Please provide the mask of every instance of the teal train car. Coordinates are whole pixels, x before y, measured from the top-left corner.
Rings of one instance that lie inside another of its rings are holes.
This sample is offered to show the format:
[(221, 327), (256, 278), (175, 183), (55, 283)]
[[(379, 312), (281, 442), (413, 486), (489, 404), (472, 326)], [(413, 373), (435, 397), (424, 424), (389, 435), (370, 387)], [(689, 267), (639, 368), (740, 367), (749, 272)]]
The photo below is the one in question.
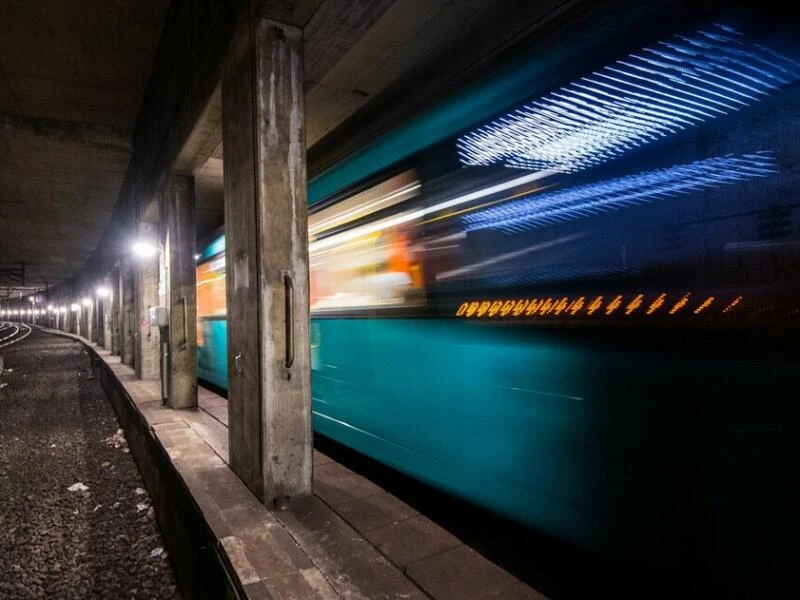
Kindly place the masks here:
[[(800, 173), (800, 57), (780, 24), (718, 21), (663, 38), (592, 71), (568, 73), (549, 89), (531, 88), (538, 62), (507, 74), (479, 94), (457, 98), (382, 139), (309, 184), (312, 393), (315, 431), (429, 484), (533, 528), (624, 564), (707, 583), (717, 590), (780, 590), (796, 560), (798, 476), (797, 337), (800, 308), (800, 222), (796, 192)], [(199, 367), (202, 378), (224, 389), (227, 375), (223, 236), (205, 248), (198, 262)], [(504, 105), (490, 90), (504, 89)]]

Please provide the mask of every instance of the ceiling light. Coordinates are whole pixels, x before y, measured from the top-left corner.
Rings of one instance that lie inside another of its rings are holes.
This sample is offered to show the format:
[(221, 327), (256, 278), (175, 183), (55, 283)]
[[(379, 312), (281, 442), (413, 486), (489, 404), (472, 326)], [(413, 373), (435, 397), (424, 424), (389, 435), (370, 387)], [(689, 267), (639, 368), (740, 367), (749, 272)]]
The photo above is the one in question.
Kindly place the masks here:
[(150, 258), (154, 256), (158, 253), (158, 247), (149, 242), (141, 240), (135, 242), (132, 246), (132, 250), (135, 255), (142, 258)]

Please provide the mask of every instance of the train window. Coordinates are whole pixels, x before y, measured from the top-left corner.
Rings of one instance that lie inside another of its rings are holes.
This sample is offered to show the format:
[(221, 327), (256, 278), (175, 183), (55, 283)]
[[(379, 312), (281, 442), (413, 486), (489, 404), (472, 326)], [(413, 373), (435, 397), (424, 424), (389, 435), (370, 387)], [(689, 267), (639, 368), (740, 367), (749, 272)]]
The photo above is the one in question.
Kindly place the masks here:
[(309, 216), (311, 308), (312, 312), (376, 308), (402, 307), (422, 304), (423, 281), (421, 261), (416, 239), (418, 235), (419, 221), (408, 202), (419, 195), (420, 183), (414, 171), (407, 171)]

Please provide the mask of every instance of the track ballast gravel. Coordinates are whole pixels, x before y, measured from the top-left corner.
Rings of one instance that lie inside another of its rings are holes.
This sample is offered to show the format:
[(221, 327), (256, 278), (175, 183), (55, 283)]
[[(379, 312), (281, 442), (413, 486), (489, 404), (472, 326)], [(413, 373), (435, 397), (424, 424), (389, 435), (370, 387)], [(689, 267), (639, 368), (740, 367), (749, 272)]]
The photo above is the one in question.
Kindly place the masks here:
[(158, 599), (179, 598), (175, 581), (143, 482), (126, 445), (113, 410), (93, 374), (86, 350), (77, 342), (35, 330), (27, 339), (0, 351), (6, 370), (0, 376), (0, 600), (42, 598), (52, 599), (119, 598)]

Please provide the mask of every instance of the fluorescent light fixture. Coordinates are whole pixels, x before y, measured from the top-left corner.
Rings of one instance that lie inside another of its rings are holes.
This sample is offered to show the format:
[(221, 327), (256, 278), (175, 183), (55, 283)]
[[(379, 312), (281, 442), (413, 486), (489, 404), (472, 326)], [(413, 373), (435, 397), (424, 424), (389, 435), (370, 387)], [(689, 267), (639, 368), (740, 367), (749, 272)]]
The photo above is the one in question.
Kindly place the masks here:
[(778, 172), (771, 151), (737, 156), (731, 155), (700, 160), (694, 162), (550, 192), (525, 196), (519, 199), (462, 216), (467, 231), (487, 229), (496, 229), (514, 232), (532, 229), (637, 205), (666, 199), (765, 177)]
[(759, 102), (777, 90), (800, 80), (800, 64), (764, 45), (747, 40), (739, 31), (722, 24), (715, 24), (690, 35), (678, 35), (632, 54), (464, 135), (456, 142), (461, 162), (470, 166), (496, 165), (533, 170), (550, 169), (560, 172), (576, 172), (613, 160), (630, 151)]
[(91, 306), (92, 302), (92, 301), (90, 298), (86, 297), (82, 299), (82, 304), (87, 307)]
[(80, 304), (76, 303), (72, 303), (70, 307), (73, 312), (78, 312), (82, 309), (81, 308)]
[(65, 306), (63, 306), (59, 308), (61, 314), (66, 314), (67, 310), (67, 307)]
[(133, 253), (137, 256), (143, 258), (150, 258), (154, 256), (158, 253), (158, 247), (149, 242), (140, 240), (133, 243), (132, 248)]
[(98, 297), (105, 298), (109, 297), (111, 293), (111, 291), (108, 287), (104, 286), (98, 286), (96, 289), (96, 293)]

